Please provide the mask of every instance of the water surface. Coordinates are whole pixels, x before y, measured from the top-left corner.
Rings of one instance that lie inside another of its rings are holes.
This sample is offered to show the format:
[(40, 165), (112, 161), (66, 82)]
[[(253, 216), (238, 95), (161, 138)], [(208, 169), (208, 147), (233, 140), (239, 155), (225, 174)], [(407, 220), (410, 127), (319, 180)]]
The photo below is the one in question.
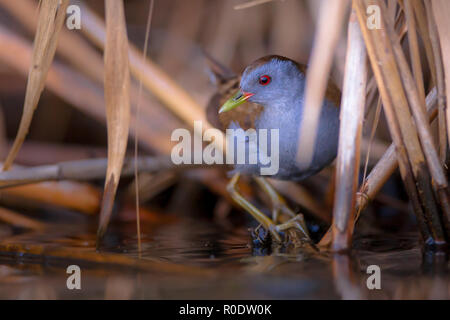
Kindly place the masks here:
[[(219, 227), (210, 221), (178, 218), (171, 222), (158, 225), (144, 225), (142, 253), (139, 258), (134, 223), (113, 226), (106, 237), (101, 253), (95, 252), (95, 230), (83, 224), (51, 228), (45, 232), (17, 232), (4, 237), (0, 259), (0, 299), (101, 299), (105, 298), (128, 299), (448, 299), (450, 295), (450, 283), (448, 273), (448, 259), (445, 253), (422, 253), (416, 234), (401, 234), (377, 236), (356, 236), (352, 255), (333, 255), (329, 253), (317, 253), (310, 249), (287, 250), (277, 247), (270, 249), (253, 247), (248, 229), (240, 228), (229, 231)], [(66, 268), (72, 264), (79, 265), (82, 273), (80, 290), (68, 290)], [(368, 290), (366, 283), (369, 276), (366, 272), (368, 265), (378, 265), (381, 271), (381, 290)]]

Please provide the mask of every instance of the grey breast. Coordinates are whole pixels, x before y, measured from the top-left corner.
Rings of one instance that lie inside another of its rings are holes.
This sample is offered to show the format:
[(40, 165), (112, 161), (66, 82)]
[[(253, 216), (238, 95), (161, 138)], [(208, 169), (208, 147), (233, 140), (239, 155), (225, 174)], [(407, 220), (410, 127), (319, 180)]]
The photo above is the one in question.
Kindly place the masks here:
[[(232, 173), (239, 172), (245, 174), (260, 175), (261, 168), (270, 166), (272, 164), (265, 164), (261, 163), (259, 155), (266, 153), (274, 160), (276, 150), (272, 150), (273, 137), (271, 129), (278, 130), (278, 153), (279, 169), (276, 174), (269, 177), (284, 180), (291, 180), (298, 181), (306, 178), (316, 173), (332, 162), (336, 156), (337, 151), (339, 128), (339, 108), (335, 107), (331, 102), (325, 100), (321, 113), (313, 158), (311, 164), (307, 167), (299, 167), (296, 157), (298, 148), (302, 149), (298, 144), (298, 139), (299, 131), (302, 119), (303, 105), (303, 99), (297, 100), (300, 105), (296, 107), (294, 112), (290, 111), (285, 111), (281, 108), (277, 108), (278, 111), (274, 117), (272, 112), (267, 112), (270, 108), (274, 108), (278, 106), (269, 106), (262, 112), (260, 118), (256, 121), (255, 125), (257, 135), (259, 135), (261, 129), (266, 129), (268, 134), (267, 145), (267, 149), (260, 150), (261, 145), (256, 146), (258, 154), (257, 164), (249, 164), (249, 154), (252, 148), (249, 145), (249, 140), (246, 136), (245, 153), (245, 164), (237, 164), (237, 153), (239, 151), (235, 143), (234, 154), (234, 160), (235, 168)], [(228, 127), (235, 130), (240, 128), (237, 123), (233, 123)]]

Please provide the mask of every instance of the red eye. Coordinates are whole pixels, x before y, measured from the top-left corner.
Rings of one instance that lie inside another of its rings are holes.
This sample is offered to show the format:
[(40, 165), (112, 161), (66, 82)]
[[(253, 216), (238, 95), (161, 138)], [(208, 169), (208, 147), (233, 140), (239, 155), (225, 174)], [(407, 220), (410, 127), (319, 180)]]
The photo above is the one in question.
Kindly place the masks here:
[(270, 83), (271, 81), (271, 77), (267, 75), (264, 75), (259, 78), (259, 83), (264, 86)]

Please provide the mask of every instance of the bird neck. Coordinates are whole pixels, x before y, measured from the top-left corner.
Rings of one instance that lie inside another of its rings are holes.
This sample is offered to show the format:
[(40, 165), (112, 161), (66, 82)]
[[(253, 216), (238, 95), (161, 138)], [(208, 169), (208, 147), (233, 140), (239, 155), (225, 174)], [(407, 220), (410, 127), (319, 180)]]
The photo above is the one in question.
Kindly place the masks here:
[(289, 86), (285, 86), (283, 90), (280, 91), (276, 98), (273, 99), (269, 102), (263, 104), (264, 111), (271, 112), (275, 116), (280, 113), (294, 113), (302, 108), (304, 96), (304, 81), (297, 81)]

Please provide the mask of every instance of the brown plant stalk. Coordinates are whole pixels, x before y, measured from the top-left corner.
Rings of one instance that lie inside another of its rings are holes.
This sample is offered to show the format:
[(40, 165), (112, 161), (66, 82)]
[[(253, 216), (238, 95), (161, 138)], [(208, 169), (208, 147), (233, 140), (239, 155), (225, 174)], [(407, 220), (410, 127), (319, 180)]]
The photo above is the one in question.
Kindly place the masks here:
[(97, 247), (105, 232), (109, 222), (124, 160), (128, 138), (130, 118), (130, 80), (128, 56), (128, 42), (124, 9), (124, 5), (122, 0), (111, 1), (105, 0), (106, 30), (106, 41), (104, 53), (105, 66), (104, 85), (108, 138), (108, 163), (103, 197), (97, 234), (98, 238)]
[(26, 93), (22, 116), (17, 134), (13, 145), (3, 165), (3, 170), (8, 170), (11, 166), (28, 132), (33, 116), (35, 110), (44, 87), (47, 74), (53, 59), (58, 41), (58, 36), (64, 22), (66, 11), (69, 1), (67, 0), (51, 0), (41, 2), (38, 24), (34, 41), (33, 51), (31, 65), (29, 69)]
[(352, 11), (348, 25), (348, 40), (343, 92), (342, 98), (340, 118), (341, 118), (340, 126), (339, 143), (336, 170), (336, 185), (333, 215), (333, 249), (339, 251), (347, 249), (351, 244), (351, 239), (353, 232), (356, 197), (356, 190), (358, 182), (360, 155), (360, 147), (362, 135), (362, 129), (364, 117), (364, 109), (366, 96), (367, 74), (367, 59), (364, 41), (354, 11)]
[(390, 132), (395, 144), (401, 174), (414, 208), (423, 239), (428, 244), (439, 244), (444, 243), (445, 239), (442, 226), (439, 220), (439, 215), (431, 182), (431, 178), (426, 164), (424, 155), (415, 126), (410, 120), (411, 116), (407, 96), (403, 87), (402, 79), (396, 59), (398, 55), (394, 51), (389, 35), (393, 35), (392, 21), (382, 20), (383, 24), (380, 29), (368, 30), (366, 23), (365, 7), (375, 4), (381, 9), (381, 16), (386, 19), (384, 2), (379, 1), (354, 1), (353, 4), (357, 12), (361, 28), (363, 32), (371, 63), (383, 102)]

